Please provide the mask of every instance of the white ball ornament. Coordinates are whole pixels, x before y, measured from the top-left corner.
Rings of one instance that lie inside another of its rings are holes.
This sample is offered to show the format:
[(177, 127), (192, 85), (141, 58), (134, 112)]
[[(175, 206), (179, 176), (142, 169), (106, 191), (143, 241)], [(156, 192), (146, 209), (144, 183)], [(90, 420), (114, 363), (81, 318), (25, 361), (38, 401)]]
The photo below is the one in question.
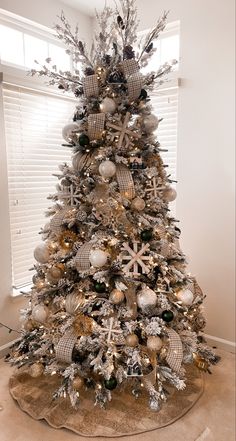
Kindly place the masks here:
[(138, 197), (137, 197), (133, 199), (131, 204), (131, 208), (137, 211), (142, 211), (145, 207), (145, 202), (142, 198)]
[(147, 340), (147, 346), (151, 351), (155, 351), (155, 352), (160, 350), (162, 346), (162, 341), (160, 337), (156, 336), (149, 336)]
[(62, 130), (62, 136), (65, 141), (69, 142), (73, 141), (76, 137), (76, 134), (79, 133), (80, 129), (79, 125), (78, 124), (74, 122), (74, 123), (67, 124)]
[(50, 252), (48, 247), (46, 243), (42, 243), (38, 245), (37, 246), (34, 251), (34, 257), (39, 263), (43, 264), (47, 263), (50, 257)]
[(177, 196), (177, 193), (175, 189), (171, 187), (167, 187), (167, 188), (163, 190), (163, 197), (166, 202), (171, 202), (175, 200)]
[(100, 105), (100, 111), (103, 113), (114, 113), (117, 107), (116, 102), (111, 98), (107, 97), (103, 99)]
[(157, 297), (155, 292), (148, 287), (146, 287), (141, 290), (141, 292), (140, 290), (137, 296), (137, 304), (139, 308), (144, 309), (148, 307), (155, 307), (157, 302)]
[(192, 304), (193, 300), (194, 297), (192, 292), (188, 289), (184, 289), (177, 292), (177, 297), (180, 302), (184, 305), (189, 306)]
[(99, 249), (95, 249), (90, 252), (90, 254), (89, 258), (90, 262), (93, 267), (101, 267), (105, 265), (106, 265), (108, 258), (108, 253), (104, 251)]
[(151, 133), (157, 129), (159, 124), (159, 120), (158, 119), (155, 115), (151, 114), (144, 117), (142, 123), (143, 128), (147, 133)]
[(116, 166), (112, 161), (106, 160), (108, 161), (103, 161), (99, 166), (99, 172), (101, 176), (105, 178), (109, 178), (115, 175), (116, 171)]
[(32, 316), (34, 320), (38, 322), (43, 323), (46, 321), (49, 314), (48, 308), (44, 305), (40, 305), (40, 304), (34, 307), (32, 311)]

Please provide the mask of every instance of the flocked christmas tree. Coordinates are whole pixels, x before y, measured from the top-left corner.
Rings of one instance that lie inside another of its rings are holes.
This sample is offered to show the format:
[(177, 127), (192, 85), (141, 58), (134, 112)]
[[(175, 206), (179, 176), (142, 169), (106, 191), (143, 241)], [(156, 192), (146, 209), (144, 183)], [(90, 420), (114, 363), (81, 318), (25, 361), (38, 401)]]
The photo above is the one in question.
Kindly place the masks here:
[(196, 281), (186, 270), (186, 259), (179, 246), (180, 231), (167, 205), (176, 198), (176, 193), (162, 160), (161, 147), (153, 133), (160, 123), (152, 111), (149, 93), (163, 82), (175, 62), (167, 63), (156, 72), (143, 75), (140, 68), (147, 65), (155, 50), (153, 43), (165, 27), (167, 14), (162, 17), (152, 31), (138, 42), (136, 38), (137, 24), (136, 11), (133, 0), (120, 0), (120, 10), (115, 13), (106, 7), (98, 18), (99, 30), (95, 37), (90, 57), (78, 35), (78, 28), (74, 35), (63, 14), (56, 28), (59, 38), (66, 44), (75, 64), (82, 66), (82, 70), (71, 73), (58, 71), (49, 58), (39, 71), (32, 70), (31, 75), (49, 76), (49, 83), (67, 91), (72, 91), (78, 99), (73, 122), (64, 127), (63, 136), (69, 148), (73, 149), (72, 166), (63, 163), (59, 168), (57, 192), (49, 198), (55, 203), (48, 211), (49, 221), (41, 232), (42, 241), (36, 248), (34, 254), (36, 262), (28, 310), (23, 310), (24, 322), (21, 341), (15, 347), (9, 360), (19, 367), (28, 365), (30, 374), (34, 376), (58, 374), (63, 381), (53, 397), (69, 396), (74, 407), (79, 404), (81, 388), (94, 387), (94, 401), (103, 406), (111, 399), (113, 389), (132, 384), (134, 394), (138, 395), (142, 385), (148, 392), (150, 409), (158, 410), (166, 398), (166, 383), (173, 385), (179, 390), (185, 387), (185, 364), (194, 363), (201, 369), (206, 370), (218, 360), (205, 343), (201, 333), (205, 324), (201, 309), (203, 295)]

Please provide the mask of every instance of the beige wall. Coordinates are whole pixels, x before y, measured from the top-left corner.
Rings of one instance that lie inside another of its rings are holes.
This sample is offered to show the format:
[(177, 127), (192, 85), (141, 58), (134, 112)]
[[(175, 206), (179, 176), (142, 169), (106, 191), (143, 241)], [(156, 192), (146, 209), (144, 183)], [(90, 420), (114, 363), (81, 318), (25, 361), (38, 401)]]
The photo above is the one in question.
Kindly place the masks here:
[(154, 24), (154, 17), (158, 17), (164, 10), (170, 10), (169, 21), (180, 20), (181, 33), (180, 38), (181, 58), (179, 75), (182, 80), (179, 98), (178, 160), (177, 169), (178, 182), (177, 217), (180, 221), (182, 235), (181, 246), (189, 258), (189, 268), (196, 276), (207, 297), (205, 304), (205, 311), (208, 322), (206, 333), (231, 342), (235, 341), (234, 324), (235, 309), (234, 304), (234, 273), (235, 269), (234, 252), (234, 191), (234, 96), (234, 0), (137, 0), (140, 20), (140, 29), (145, 29)]

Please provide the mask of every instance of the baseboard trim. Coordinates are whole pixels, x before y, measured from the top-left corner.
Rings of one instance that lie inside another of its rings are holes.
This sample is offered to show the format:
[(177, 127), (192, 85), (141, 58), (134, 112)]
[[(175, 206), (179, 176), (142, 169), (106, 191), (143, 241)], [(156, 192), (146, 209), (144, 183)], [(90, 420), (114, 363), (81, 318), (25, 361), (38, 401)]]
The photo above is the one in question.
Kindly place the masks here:
[(223, 349), (229, 352), (235, 353), (236, 349), (236, 343), (231, 341), (214, 336), (206, 334), (204, 334), (205, 337), (211, 346), (215, 346), (221, 349)]
[(21, 339), (19, 338), (14, 340), (13, 340), (1, 346), (0, 347), (0, 358), (2, 358), (9, 352), (9, 348), (15, 343)]

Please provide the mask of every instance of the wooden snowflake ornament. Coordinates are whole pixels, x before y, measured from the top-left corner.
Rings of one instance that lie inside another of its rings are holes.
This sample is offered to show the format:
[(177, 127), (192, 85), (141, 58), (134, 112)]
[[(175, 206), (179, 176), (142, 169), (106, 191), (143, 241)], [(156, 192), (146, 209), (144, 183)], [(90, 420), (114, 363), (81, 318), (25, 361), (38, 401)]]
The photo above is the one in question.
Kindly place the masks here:
[(124, 332), (120, 329), (118, 321), (113, 318), (115, 317), (112, 317), (107, 320), (104, 320), (105, 326), (106, 327), (101, 327), (100, 330), (103, 334), (107, 335), (107, 340), (106, 338), (107, 344), (109, 344), (112, 339), (113, 341), (113, 335), (121, 334)]
[(123, 264), (123, 270), (126, 275), (135, 276), (142, 274), (149, 274), (150, 270), (147, 265), (149, 258), (146, 254), (149, 248), (149, 244), (147, 242), (146, 244), (136, 241), (132, 242), (132, 248), (128, 243), (124, 243), (123, 246), (121, 256), (121, 260)]
[(79, 204), (80, 200), (78, 199), (79, 195), (72, 185), (68, 186), (70, 187), (63, 187), (62, 191), (58, 193), (58, 195), (59, 199), (64, 201), (67, 205), (76, 206)]
[(133, 141), (132, 143), (133, 138), (138, 139), (142, 136), (138, 133), (133, 130), (136, 129), (135, 124), (130, 127), (129, 126), (130, 114), (131, 113), (127, 112), (123, 121), (120, 118), (119, 120), (116, 124), (109, 122), (107, 122), (107, 127), (108, 127), (114, 130), (110, 134), (112, 142), (115, 138), (119, 137), (118, 138), (117, 148), (122, 149), (126, 150), (131, 146), (133, 145)]
[(146, 194), (156, 198), (158, 195), (158, 181), (157, 177), (153, 177), (152, 179), (148, 181), (147, 188), (145, 190)]

